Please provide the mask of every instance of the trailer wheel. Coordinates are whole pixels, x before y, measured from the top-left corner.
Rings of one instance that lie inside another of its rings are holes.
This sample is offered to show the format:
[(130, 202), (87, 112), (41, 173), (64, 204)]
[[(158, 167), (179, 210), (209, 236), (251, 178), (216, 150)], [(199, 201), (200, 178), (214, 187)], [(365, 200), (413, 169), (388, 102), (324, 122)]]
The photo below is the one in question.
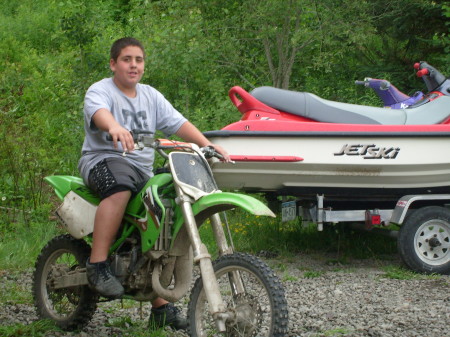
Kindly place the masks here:
[(437, 206), (431, 206), (418, 209), (408, 217), (400, 229), (398, 239), (398, 251), (404, 263), (410, 268), (415, 271), (423, 273), (429, 273), (450, 274), (450, 210), (446, 208)]

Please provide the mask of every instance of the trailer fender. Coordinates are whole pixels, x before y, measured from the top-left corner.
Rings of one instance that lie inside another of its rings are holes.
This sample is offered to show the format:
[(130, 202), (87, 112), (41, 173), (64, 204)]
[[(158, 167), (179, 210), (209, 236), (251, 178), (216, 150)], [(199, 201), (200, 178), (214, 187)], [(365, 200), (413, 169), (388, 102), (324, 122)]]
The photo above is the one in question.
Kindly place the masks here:
[(433, 200), (450, 200), (450, 194), (433, 194), (429, 195), (408, 195), (404, 196), (398, 200), (395, 208), (392, 215), (390, 222), (400, 225), (404, 222), (407, 212), (409, 208), (414, 202), (419, 201), (428, 200), (426, 201)]

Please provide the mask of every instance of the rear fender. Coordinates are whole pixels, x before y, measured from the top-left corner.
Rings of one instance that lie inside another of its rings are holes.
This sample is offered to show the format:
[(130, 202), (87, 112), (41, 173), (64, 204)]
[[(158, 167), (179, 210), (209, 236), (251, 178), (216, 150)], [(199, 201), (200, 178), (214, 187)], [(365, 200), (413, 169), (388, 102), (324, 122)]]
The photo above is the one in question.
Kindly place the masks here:
[(72, 180), (77, 177), (67, 176), (61, 176), (57, 175), (59, 176), (48, 176), (44, 178), (45, 181), (51, 185), (54, 189), (57, 196), (62, 200), (63, 200), (65, 196), (71, 189), (70, 184)]
[[(241, 194), (224, 192), (220, 192), (207, 195), (201, 198), (191, 206), (198, 225), (201, 224), (208, 218), (214, 214), (224, 211), (239, 207), (254, 215), (275, 217), (275, 215), (265, 204), (251, 196)], [(175, 234), (179, 231), (184, 222), (183, 216), (178, 216), (174, 226)]]
[(95, 205), (98, 205), (101, 199), (96, 195), (85, 185), (83, 181), (80, 177), (72, 176), (54, 175), (56, 176), (48, 176), (43, 179), (50, 184), (54, 189), (57, 196), (62, 200), (71, 190), (77, 194), (87, 201)]

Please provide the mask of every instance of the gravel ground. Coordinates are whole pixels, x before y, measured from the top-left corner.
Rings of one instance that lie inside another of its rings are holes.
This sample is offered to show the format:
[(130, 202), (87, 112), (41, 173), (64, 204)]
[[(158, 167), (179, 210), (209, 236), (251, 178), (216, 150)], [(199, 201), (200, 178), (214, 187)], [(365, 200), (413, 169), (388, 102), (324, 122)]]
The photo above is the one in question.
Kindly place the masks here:
[[(394, 279), (387, 277), (385, 266), (399, 266), (400, 262), (394, 258), (379, 260), (359, 260), (347, 261), (344, 265), (336, 263), (335, 256), (313, 255), (300, 255), (287, 259), (264, 259), (278, 273), (285, 286), (289, 308), (290, 321), (288, 336), (316, 337), (323, 336), (357, 336), (436, 337), (450, 336), (450, 297), (449, 292), (450, 276), (422, 277), (405, 280)], [(123, 309), (119, 301), (101, 303), (91, 323), (80, 333), (52, 334), (47, 336), (122, 336), (124, 331), (116, 327), (108, 327), (104, 324), (112, 319), (129, 315), (134, 320), (146, 319), (150, 308), (145, 304), (141, 310), (139, 306)], [(36, 319), (34, 307), (24, 304), (9, 303), (0, 308), (0, 325), (9, 325), (15, 323), (30, 323)], [(27, 292), (31, 287), (31, 271), (17, 276), (0, 273), (1, 282), (0, 289), (3, 294), (9, 291), (8, 284), (15, 282), (23, 284)], [(172, 332), (172, 336), (185, 336), (184, 334)], [(182, 301), (184, 310), (186, 301)]]

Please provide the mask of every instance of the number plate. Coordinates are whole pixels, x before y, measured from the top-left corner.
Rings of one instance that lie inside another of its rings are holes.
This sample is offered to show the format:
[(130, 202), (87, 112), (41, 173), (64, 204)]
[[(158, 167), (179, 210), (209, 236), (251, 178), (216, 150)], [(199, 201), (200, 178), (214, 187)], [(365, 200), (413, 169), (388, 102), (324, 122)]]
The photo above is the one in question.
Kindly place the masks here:
[(282, 212), (282, 222), (291, 221), (289, 220), (294, 220), (296, 216), (296, 202), (294, 201), (291, 201), (287, 202), (283, 202), (282, 205), (281, 214)]

